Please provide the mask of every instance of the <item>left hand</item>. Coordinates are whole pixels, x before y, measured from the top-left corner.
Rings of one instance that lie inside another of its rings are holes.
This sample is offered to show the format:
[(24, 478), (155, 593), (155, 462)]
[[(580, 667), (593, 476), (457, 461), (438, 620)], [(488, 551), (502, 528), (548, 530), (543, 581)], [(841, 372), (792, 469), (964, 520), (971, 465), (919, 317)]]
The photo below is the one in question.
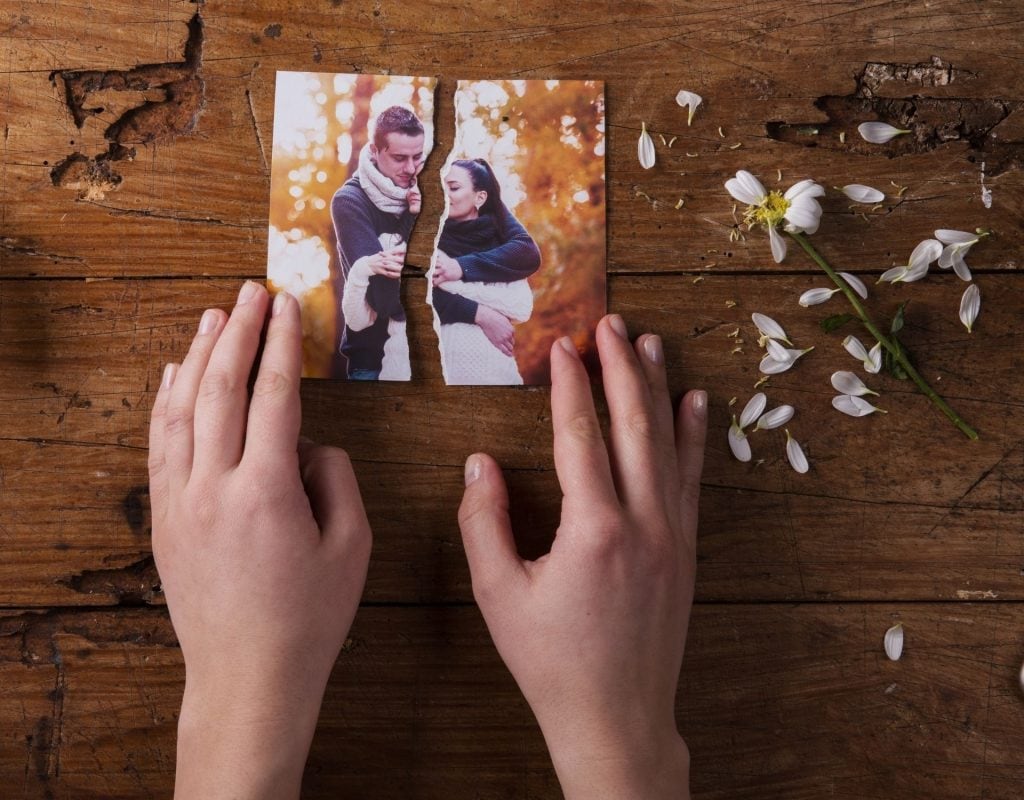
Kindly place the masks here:
[(296, 797), (327, 681), (355, 614), (365, 579), (372, 538), (351, 464), (343, 450), (298, 442), (301, 418), (299, 391), (302, 357), (300, 308), (295, 299), (282, 292), (275, 299), (251, 400), (246, 389), (267, 315), (268, 297), (264, 287), (247, 281), (229, 318), (220, 309), (207, 310), (181, 369), (169, 364), (152, 410), (149, 461), (154, 555), (186, 666), (185, 692), (179, 721), (177, 797)]
[(461, 280), (463, 276), (462, 268), (457, 260), (449, 256), (440, 250), (435, 250), (435, 263), (432, 278), (433, 285), (436, 286), (446, 282)]

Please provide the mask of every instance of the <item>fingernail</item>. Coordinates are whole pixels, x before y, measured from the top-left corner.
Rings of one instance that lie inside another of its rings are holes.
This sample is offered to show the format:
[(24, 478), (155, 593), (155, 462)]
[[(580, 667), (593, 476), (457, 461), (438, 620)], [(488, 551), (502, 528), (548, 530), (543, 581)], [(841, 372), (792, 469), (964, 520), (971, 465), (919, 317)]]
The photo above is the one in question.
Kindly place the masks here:
[(657, 335), (651, 335), (644, 339), (643, 347), (646, 354), (650, 361), (656, 365), (660, 365), (664, 363), (663, 348), (661, 337)]
[(481, 461), (476, 455), (472, 455), (466, 461), (464, 479), (467, 487), (477, 480), (480, 476), (481, 472)]
[(288, 293), (284, 291), (277, 293), (274, 299), (272, 309), (272, 316), (279, 316), (283, 311), (287, 303), (288, 297)]
[(691, 407), (695, 415), (699, 418), (703, 418), (706, 416), (707, 400), (707, 393), (703, 390), (699, 390), (693, 393), (691, 403)]
[(172, 387), (178, 367), (178, 365), (174, 363), (168, 363), (165, 367), (163, 372), (161, 384), (161, 389), (167, 390)]
[(213, 309), (208, 309), (202, 315), (198, 331), (199, 335), (205, 335), (210, 333), (216, 328), (218, 315)]
[(627, 329), (624, 321), (621, 316), (617, 314), (609, 315), (609, 323), (615, 332), (624, 339), (628, 337)]
[(564, 350), (575, 358), (579, 358), (579, 353), (573, 340), (568, 336), (563, 336), (558, 341), (558, 343)]
[(237, 300), (237, 305), (242, 305), (252, 300), (256, 295), (258, 288), (256, 283), (252, 281), (246, 281), (241, 288)]

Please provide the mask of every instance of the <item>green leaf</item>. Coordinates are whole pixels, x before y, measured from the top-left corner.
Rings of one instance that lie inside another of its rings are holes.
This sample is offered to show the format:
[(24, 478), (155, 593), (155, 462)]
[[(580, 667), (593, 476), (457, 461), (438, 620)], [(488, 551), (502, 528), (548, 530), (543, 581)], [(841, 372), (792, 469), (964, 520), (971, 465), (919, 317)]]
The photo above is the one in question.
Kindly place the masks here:
[(890, 329), (893, 334), (898, 333), (904, 327), (904, 311), (906, 306), (909, 301), (906, 301), (900, 304), (894, 317), (891, 323)]
[[(883, 363), (886, 371), (898, 380), (909, 380), (909, 375), (893, 354), (888, 351), (888, 349), (883, 349)], [(902, 356), (907, 357), (905, 350), (894, 334), (889, 338)], [(902, 313), (902, 305), (899, 312)]]
[(837, 314), (821, 320), (820, 325), (826, 333), (831, 333), (847, 323), (857, 318), (851, 314)]

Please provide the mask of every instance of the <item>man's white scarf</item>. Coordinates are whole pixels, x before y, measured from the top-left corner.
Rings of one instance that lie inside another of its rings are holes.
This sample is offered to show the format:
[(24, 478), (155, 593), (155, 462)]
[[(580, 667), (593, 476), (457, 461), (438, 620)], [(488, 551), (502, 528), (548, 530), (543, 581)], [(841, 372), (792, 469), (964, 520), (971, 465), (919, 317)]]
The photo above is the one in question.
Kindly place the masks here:
[(372, 160), (370, 154), (370, 144), (366, 143), (360, 152), (358, 169), (357, 174), (359, 178), (360, 185), (372, 203), (380, 210), (387, 213), (400, 214), (408, 210), (407, 194), (409, 190), (396, 185), (393, 180), (384, 175)]

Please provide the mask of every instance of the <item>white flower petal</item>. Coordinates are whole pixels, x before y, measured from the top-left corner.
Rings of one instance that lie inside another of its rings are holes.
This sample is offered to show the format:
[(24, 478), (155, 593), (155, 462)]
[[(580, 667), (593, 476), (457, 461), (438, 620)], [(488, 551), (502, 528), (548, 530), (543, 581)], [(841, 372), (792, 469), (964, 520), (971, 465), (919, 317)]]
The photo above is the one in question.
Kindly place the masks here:
[(948, 245), (969, 243), (974, 245), (979, 239), (979, 235), (958, 230), (944, 229), (939, 229), (934, 231), (935, 238)]
[(821, 209), (817, 202), (812, 199), (793, 201), (783, 216), (792, 227), (811, 232), (816, 231), (820, 221)]
[(756, 177), (746, 170), (739, 170), (734, 178), (729, 179), (724, 186), (733, 198), (748, 205), (758, 205), (767, 195), (763, 185)]
[(765, 344), (768, 355), (776, 361), (785, 362), (791, 362), (794, 360), (789, 356), (790, 351), (777, 341), (770, 338)]
[(964, 292), (961, 300), (959, 316), (961, 321), (969, 333), (972, 332), (973, 325), (978, 317), (980, 310), (980, 291), (976, 283), (971, 283)]
[(800, 445), (791, 435), (787, 428), (786, 432), (787, 440), (786, 447), (787, 457), (794, 470), (802, 474), (806, 473), (809, 469), (809, 465), (805, 455)]
[(898, 623), (887, 630), (884, 637), (884, 649), (888, 658), (893, 661), (898, 661), (902, 653), (904, 642), (904, 634), (902, 624)]
[(869, 358), (868, 352), (859, 339), (849, 334), (843, 341), (843, 348), (851, 355), (859, 361), (866, 362)]
[(863, 123), (858, 126), (858, 131), (862, 138), (869, 142), (879, 144), (886, 143), (896, 136), (910, 133), (910, 130), (900, 129), (886, 123), (876, 121)]
[(963, 256), (967, 248), (959, 248), (952, 253), (952, 266), (956, 275), (966, 282), (971, 282), (972, 276), (969, 268), (964, 260)]
[(908, 271), (908, 266), (896, 266), (884, 272), (877, 281), (880, 282), (891, 282), (893, 283), (901, 281)]
[(688, 109), (688, 115), (687, 122), (688, 126), (691, 124), (696, 110), (702, 102), (702, 97), (695, 93), (684, 90), (677, 92), (676, 99), (677, 104)]
[(912, 271), (923, 263), (926, 267), (939, 258), (942, 253), (943, 249), (942, 243), (935, 239), (927, 239), (920, 242), (912, 252), (908, 265)]
[(646, 129), (646, 124), (644, 121), (638, 143), (638, 158), (641, 165), (644, 169), (648, 169), (654, 166), (655, 162), (655, 152), (653, 140)]
[(793, 361), (780, 361), (773, 359), (770, 355), (766, 355), (761, 361), (759, 365), (760, 372), (766, 375), (775, 375), (787, 371), (792, 365)]
[(751, 318), (761, 335), (769, 339), (774, 339), (792, 344), (787, 337), (783, 328), (773, 319), (763, 314), (754, 312)]
[(810, 179), (805, 179), (795, 184), (783, 194), (785, 199), (793, 202), (802, 197), (809, 199), (825, 195), (825, 188)]
[(744, 408), (740, 416), (739, 425), (740, 429), (745, 429), (759, 418), (765, 409), (767, 402), (766, 396), (762, 391), (753, 395)]
[(868, 299), (868, 290), (864, 283), (856, 276), (850, 273), (844, 272), (839, 272), (840, 277), (863, 299)]
[(799, 298), (798, 303), (803, 307), (807, 307), (823, 303), (830, 299), (836, 293), (841, 290), (837, 288), (832, 289), (822, 288), (816, 288), (805, 291)]
[(907, 283), (919, 281), (928, 274), (929, 268), (928, 263), (923, 261), (914, 266), (908, 266), (902, 276), (892, 282), (903, 282)]
[(878, 395), (878, 393), (871, 390), (853, 373), (849, 371), (837, 371), (831, 375), (831, 385), (838, 391), (844, 394), (849, 395), (862, 396), (870, 394)]
[(859, 397), (845, 394), (841, 394), (832, 398), (832, 404), (835, 409), (850, 416), (857, 417), (865, 416), (881, 410)]
[(872, 374), (876, 374), (881, 370), (882, 362), (882, 344), (879, 342), (869, 350), (868, 359), (864, 365), (867, 372)]
[(755, 430), (768, 430), (780, 427), (788, 422), (795, 415), (795, 410), (792, 406), (787, 404), (778, 407), (761, 415), (758, 419)]
[(860, 184), (850, 184), (842, 187), (842, 192), (851, 200), (856, 203), (874, 204), (882, 202), (885, 197), (884, 193), (872, 187)]
[[(766, 374), (775, 374), (785, 371), (802, 356), (814, 349), (813, 347), (804, 350), (784, 348), (773, 340), (768, 340), (767, 345), (768, 353), (761, 362), (760, 371)], [(770, 372), (765, 366), (776, 371)]]
[(776, 263), (780, 263), (784, 260), (787, 250), (786, 240), (777, 232), (774, 226), (769, 226), (768, 230), (772, 255)]
[(736, 423), (735, 417), (733, 417), (733, 421), (728, 433), (728, 442), (731, 450), (735, 458), (742, 462), (750, 462), (752, 455), (750, 445), (746, 436)]

